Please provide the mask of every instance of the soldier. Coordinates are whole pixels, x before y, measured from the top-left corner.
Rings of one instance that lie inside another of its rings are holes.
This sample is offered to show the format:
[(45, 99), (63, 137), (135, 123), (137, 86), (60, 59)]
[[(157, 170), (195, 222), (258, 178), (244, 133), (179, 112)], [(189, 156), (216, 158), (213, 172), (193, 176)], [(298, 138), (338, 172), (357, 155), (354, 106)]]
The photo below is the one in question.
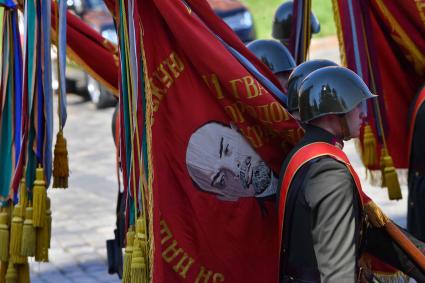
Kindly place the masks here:
[[(293, 1), (290, 0), (285, 2), (278, 7), (275, 13), (273, 22), (272, 31), (272, 36), (283, 44), (288, 47), (289, 39), (290, 39), (292, 22), (293, 8)], [(315, 34), (320, 32), (320, 25), (316, 16), (311, 11), (311, 34)]]
[(410, 150), (410, 157), (408, 179), (408, 186), (409, 190), (408, 199), (408, 205), (407, 228), (413, 235), (422, 241), (425, 241), (425, 148), (423, 144), (425, 132), (425, 86), (423, 86), (421, 90), (413, 102), (411, 125)]
[[(367, 115), (366, 101), (375, 97), (360, 78), (350, 70), (340, 67), (325, 67), (311, 73), (302, 83), (299, 93), (300, 118), (305, 125), (306, 132), (304, 137), (288, 156), (283, 165), (281, 180), (279, 206), (280, 244), (280, 282), (358, 282), (361, 274), (359, 264), (365, 237), (371, 242), (366, 246), (367, 251), (386, 263), (412, 276), (419, 282), (424, 282), (425, 278), (423, 273), (384, 232), (383, 228), (366, 229), (367, 225), (364, 215), (366, 210), (371, 223), (378, 225), (376, 219), (382, 220), (382, 226), (387, 225), (389, 221), (362, 191), (359, 180), (342, 150), (344, 141), (358, 136), (363, 122)], [(365, 236), (367, 230), (370, 234)]]
[(286, 88), (286, 84), (289, 76), (292, 71), (296, 65), (294, 59), (287, 48), (278, 42), (274, 40), (255, 40), (248, 44), (247, 48), (257, 56), (263, 63), (269, 67), (271, 71), (275, 74), (283, 88)]
[(300, 119), (299, 115), (298, 98), (298, 92), (302, 82), (310, 73), (316, 70), (324, 67), (333, 66), (338, 66), (337, 64), (329, 60), (320, 59), (314, 60), (307, 61), (298, 65), (290, 75), (288, 80), (287, 87), (287, 99), (288, 97), (287, 109), (290, 114), (298, 120)]

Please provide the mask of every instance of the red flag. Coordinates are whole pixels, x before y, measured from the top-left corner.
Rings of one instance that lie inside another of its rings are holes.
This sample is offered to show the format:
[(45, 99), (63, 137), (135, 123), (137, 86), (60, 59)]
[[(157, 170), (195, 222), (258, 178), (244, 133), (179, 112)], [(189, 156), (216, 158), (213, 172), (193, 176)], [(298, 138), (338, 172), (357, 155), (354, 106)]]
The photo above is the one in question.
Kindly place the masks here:
[[(342, 62), (361, 76), (365, 81), (379, 96), (380, 114), (376, 108), (370, 107), (369, 123), (372, 127), (375, 135), (382, 146), (383, 142), (382, 138), (383, 134), (379, 127), (379, 113), (382, 117), (384, 133), (389, 152), (393, 158), (395, 167), (406, 168), (408, 164), (408, 110), (412, 100), (425, 79), (425, 39), (423, 35), (425, 31), (425, 24), (423, 20), (423, 13), (424, 1), (415, 1), (411, 0), (400, 2), (387, 0), (367, 1), (350, 1), (335, 1), (334, 9), (341, 44)], [(369, 169), (379, 169), (379, 157), (377, 163)], [(376, 151), (380, 155), (380, 147)]]
[[(244, 46), (227, 26), (217, 17), (205, 1), (179, 1), (157, 0), (139, 3), (140, 18), (143, 34), (142, 38), (150, 89), (153, 105), (152, 146), (150, 150), (152, 159), (153, 190), (154, 264), (153, 276), (154, 282), (277, 282), (278, 248), (276, 208), (274, 202), (280, 166), (296, 137), (299, 126), (270, 92), (272, 83), (277, 84), (276, 79)], [(270, 82), (263, 85), (257, 80), (252, 67), (250, 73), (235, 57), (236, 53), (251, 61)]]
[[(118, 80), (119, 76), (118, 69), (118, 50), (115, 44), (112, 43), (100, 35), (100, 33), (95, 30), (69, 11), (67, 13), (67, 56), (73, 60), (93, 77), (101, 83), (115, 94), (118, 94)], [(52, 16), (52, 27), (54, 33), (56, 34), (56, 18)], [(56, 12), (57, 3), (53, 1), (52, 4), (52, 15)]]

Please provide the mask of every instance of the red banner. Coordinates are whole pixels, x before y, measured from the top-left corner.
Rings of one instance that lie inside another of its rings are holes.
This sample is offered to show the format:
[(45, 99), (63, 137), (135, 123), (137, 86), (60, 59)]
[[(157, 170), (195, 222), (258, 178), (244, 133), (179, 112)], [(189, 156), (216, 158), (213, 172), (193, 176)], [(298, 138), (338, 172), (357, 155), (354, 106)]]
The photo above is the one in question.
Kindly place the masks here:
[[(108, 40), (78, 17), (69, 11), (67, 13), (67, 56), (77, 63), (82, 68), (92, 76), (115, 94), (117, 95), (118, 91), (118, 83), (119, 75), (118, 64), (119, 62), (117, 46)], [(52, 28), (55, 36), (56, 32), (56, 18), (55, 16), (57, 3), (53, 1), (52, 4)]]
[[(386, 0), (368, 1), (364, 0), (358, 1), (340, 1), (334, 0), (334, 8), (341, 46), (342, 62), (362, 77), (368, 85), (379, 97), (379, 111), (376, 106), (370, 105), (369, 122), (380, 145), (377, 149), (378, 156), (385, 137), (389, 152), (393, 158), (395, 166), (399, 168), (406, 168), (408, 164), (408, 111), (412, 100), (425, 79), (425, 17), (425, 1), (421, 0), (397, 1)], [(379, 114), (382, 118), (382, 125), (383, 133), (379, 128)], [(380, 164), (375, 164), (371, 169), (378, 169)]]
[[(270, 92), (271, 83), (278, 84), (272, 74), (245, 47), (234, 34), (213, 12), (206, 1), (197, 0), (186, 3), (182, 1), (157, 0), (139, 2), (139, 12), (143, 35), (143, 46), (153, 104), (152, 142), (154, 231), (155, 240), (153, 282), (277, 282), (278, 252), (277, 223), (275, 201), (279, 170), (287, 152), (297, 140), (296, 136), (299, 126)], [(252, 67), (250, 73), (233, 55), (237, 53), (247, 59), (271, 82), (266, 86), (258, 81)]]

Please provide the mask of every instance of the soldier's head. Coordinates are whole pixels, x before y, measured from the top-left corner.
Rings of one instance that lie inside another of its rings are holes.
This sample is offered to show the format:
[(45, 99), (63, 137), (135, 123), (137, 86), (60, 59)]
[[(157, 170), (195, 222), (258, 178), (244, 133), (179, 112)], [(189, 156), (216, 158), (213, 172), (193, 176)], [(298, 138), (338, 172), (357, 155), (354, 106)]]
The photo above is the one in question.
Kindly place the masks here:
[[(272, 37), (282, 42), (283, 44), (288, 45), (291, 33), (292, 20), (293, 12), (293, 1), (289, 0), (280, 5), (275, 12), (272, 29)], [(311, 34), (315, 34), (320, 32), (320, 25), (315, 15), (311, 11), (311, 15), (310, 21), (311, 25)]]
[(296, 67), (290, 75), (288, 80), (287, 87), (287, 96), (288, 98), (287, 109), (295, 118), (299, 120), (298, 94), (302, 81), (312, 72), (321, 68), (331, 66), (338, 66), (337, 64), (329, 60), (320, 59), (316, 60), (312, 60), (304, 62)]
[(313, 72), (305, 78), (301, 85), (299, 92), (299, 105), (301, 122), (315, 125), (325, 129), (342, 139), (347, 140), (359, 136), (361, 126), (367, 116), (367, 100), (377, 96), (373, 95), (360, 77), (349, 69), (341, 67), (324, 67)]
[(263, 63), (269, 67), (270, 69), (276, 76), (283, 87), (286, 87), (287, 80), (290, 74), (296, 65), (295, 61), (288, 49), (277, 41), (273, 40), (255, 40), (248, 44), (247, 47), (250, 51), (254, 53), (256, 57), (260, 59)]
[(264, 197), (272, 195), (276, 192), (277, 180), (270, 169), (242, 135), (234, 127), (215, 122), (209, 122), (196, 130), (191, 136), (189, 140), (186, 152), (186, 164), (189, 174), (196, 186), (202, 191), (212, 193), (222, 200), (235, 201), (242, 197)]

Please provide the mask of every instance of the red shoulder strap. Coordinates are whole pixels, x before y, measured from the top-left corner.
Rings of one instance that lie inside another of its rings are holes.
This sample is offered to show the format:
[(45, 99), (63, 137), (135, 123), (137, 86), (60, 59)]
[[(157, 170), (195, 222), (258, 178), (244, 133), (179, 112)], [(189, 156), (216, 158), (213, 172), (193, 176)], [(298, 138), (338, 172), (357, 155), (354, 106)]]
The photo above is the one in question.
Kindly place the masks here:
[(419, 109), (425, 101), (425, 85), (421, 90), (415, 104), (409, 125), (410, 125), (409, 131), (408, 142), (408, 157), (410, 161), (411, 152), (411, 149), (413, 138), (414, 131), (415, 127), (416, 117), (419, 110)]
[(297, 171), (305, 164), (311, 160), (323, 156), (328, 156), (337, 160), (345, 164), (349, 170), (356, 184), (362, 203), (368, 202), (369, 198), (362, 191), (360, 179), (352, 167), (346, 155), (342, 150), (335, 146), (324, 142), (317, 142), (305, 146), (301, 148), (292, 156), (286, 169), (283, 177), (281, 186), (278, 212), (279, 226), (279, 251), (281, 251), (282, 239), (283, 225), (287, 195), (290, 185)]

